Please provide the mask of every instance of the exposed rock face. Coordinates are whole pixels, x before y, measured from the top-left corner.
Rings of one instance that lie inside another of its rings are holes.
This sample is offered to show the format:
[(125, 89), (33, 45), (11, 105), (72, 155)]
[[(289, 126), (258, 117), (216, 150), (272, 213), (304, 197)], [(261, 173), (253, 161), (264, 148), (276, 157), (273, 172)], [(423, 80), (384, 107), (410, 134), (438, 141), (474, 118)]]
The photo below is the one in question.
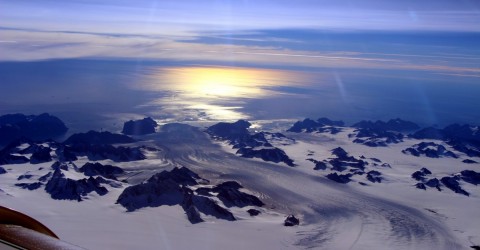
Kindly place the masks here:
[(87, 176), (95, 176), (99, 175), (104, 177), (110, 179), (116, 180), (116, 176), (117, 176), (124, 173), (123, 169), (120, 168), (115, 166), (109, 165), (103, 165), (99, 163), (87, 163), (80, 168), (79, 167), (79, 171), (84, 173)]
[(46, 113), (44, 113), (37, 116), (33, 115), (28, 116), (21, 114), (12, 114), (0, 116), (0, 145), (5, 145), (15, 140), (17, 140), (23, 137), (36, 140), (43, 140), (62, 135), (68, 130), (64, 123), (59, 119)]
[(335, 172), (333, 173), (331, 173), (326, 176), (327, 178), (336, 182), (345, 184), (351, 181), (350, 176), (351, 178), (352, 174), (346, 174), (340, 175)]
[(69, 152), (78, 156), (87, 156), (89, 160), (93, 161), (109, 159), (118, 162), (123, 162), (141, 160), (146, 159), (145, 155), (142, 152), (138, 147), (130, 148), (132, 147), (125, 147), (121, 146), (115, 147), (111, 145), (99, 144), (74, 144), (69, 146), (65, 146), (64, 150), (68, 150)]
[(434, 187), (439, 191), (441, 191), (440, 182), (437, 178), (431, 178), (433, 179), (429, 179), (426, 183), (425, 181), (425, 185), (433, 188)]
[(314, 170), (326, 170), (327, 168), (327, 163), (324, 161), (320, 161), (310, 158), (309, 159), (305, 159), (312, 162), (315, 164)]
[(36, 164), (53, 161), (50, 153), (51, 151), (52, 150), (48, 147), (39, 146), (32, 155), (30, 159), (30, 163), (35, 164)]
[(104, 132), (90, 131), (86, 133), (78, 133), (71, 136), (64, 142), (65, 145), (82, 144), (106, 144), (127, 143), (131, 143), (135, 141), (132, 138), (128, 136), (120, 134), (116, 134), (106, 131)]
[[(262, 132), (251, 135), (247, 129), (251, 125), (248, 121), (240, 120), (234, 123), (227, 123), (221, 122), (210, 127), (205, 131), (216, 139), (226, 140), (230, 142), (234, 148), (238, 149), (236, 153), (245, 158), (259, 158), (265, 161), (269, 161), (277, 163), (283, 162), (289, 166), (294, 166), (293, 160), (292, 160), (286, 155), (284, 151), (271, 145), (266, 138), (267, 133)], [(268, 133), (268, 136), (272, 137), (285, 138), (285, 136), (278, 133), (276, 134)]]
[(259, 149), (251, 148), (240, 148), (237, 152), (238, 155), (239, 153), (242, 157), (249, 158), (259, 158), (265, 161), (275, 162), (276, 163), (283, 162), (287, 164), (289, 166), (294, 166), (293, 160), (290, 159), (282, 149), (276, 148), (263, 148)]
[(419, 171), (414, 172), (411, 176), (412, 178), (418, 181), (425, 181), (425, 176), (428, 175), (432, 174), (431, 171), (430, 172), (427, 168), (423, 168)]
[(295, 226), (299, 225), (300, 221), (293, 215), (289, 215), (285, 220), (284, 222), (284, 226), (289, 226), (287, 227)]
[(381, 183), (383, 178), (381, 177), (381, 173), (378, 171), (372, 170), (367, 173), (367, 180), (368, 180), (373, 183), (377, 182), (380, 183)]
[(246, 211), (248, 212), (250, 216), (256, 216), (262, 213), (260, 212), (262, 211), (260, 211), (256, 209), (250, 209)]
[(462, 189), (456, 177), (445, 177), (441, 178), (442, 185), (443, 184), (448, 188), (455, 192), (456, 193), (462, 194), (468, 196), (469, 196), (469, 193)]
[(430, 158), (436, 158), (445, 157), (458, 158), (458, 156), (454, 153), (452, 151), (448, 151), (443, 145), (437, 144), (433, 142), (421, 142), (421, 143), (413, 145), (413, 146), (404, 150), (402, 150), (402, 153), (412, 155), (418, 157), (423, 155)]
[(244, 188), (241, 185), (233, 181), (228, 181), (230, 182), (225, 182), (216, 186), (212, 190), (213, 192), (218, 193), (217, 197), (228, 207), (232, 207), (234, 206), (239, 207), (252, 206), (256, 206), (260, 207), (265, 204), (261, 201), (255, 196), (239, 191), (240, 188)]
[(128, 135), (142, 135), (155, 133), (155, 128), (159, 125), (152, 118), (148, 117), (141, 120), (131, 120), (127, 122), (125, 122), (123, 128), (122, 133)]
[(466, 154), (470, 157), (480, 157), (480, 135), (478, 126), (472, 126), (467, 124), (463, 125), (453, 124), (441, 129), (431, 127), (423, 129), (411, 135), (411, 137), (418, 139), (433, 139), (444, 140), (456, 150), (462, 152)]
[(0, 164), (4, 165), (11, 164), (21, 164), (29, 162), (30, 160), (24, 156), (21, 156), (9, 154), (3, 154), (5, 155), (0, 154)]
[(352, 142), (356, 143), (371, 147), (385, 147), (389, 144), (394, 144), (402, 142), (404, 137), (401, 133), (382, 130), (376, 130), (369, 128), (363, 128), (355, 130), (358, 132), (356, 136), (358, 138)]
[(84, 196), (91, 192), (95, 192), (100, 195), (105, 195), (108, 191), (105, 187), (101, 186), (98, 181), (91, 177), (87, 179), (74, 180), (66, 177), (60, 170), (55, 170), (50, 180), (46, 184), (45, 191), (50, 194), (53, 199), (64, 200), (73, 200), (82, 201)]
[(180, 168), (175, 168), (171, 171), (164, 171), (153, 176), (143, 183), (133, 186), (127, 187), (119, 197), (117, 202), (123, 206), (130, 212), (143, 207), (153, 207), (165, 205), (181, 205), (186, 213), (188, 220), (192, 223), (198, 223), (203, 221), (202, 214), (213, 216), (217, 218), (231, 221), (235, 220), (233, 214), (226, 208), (218, 204), (213, 197), (215, 196), (227, 207), (263, 206), (263, 204), (258, 198), (252, 195), (244, 193), (239, 190), (242, 186), (236, 182), (230, 181), (222, 183), (214, 187), (194, 187), (201, 183), (208, 183), (208, 181), (202, 178), (195, 173), (184, 167)]
[(480, 184), (480, 173), (476, 172), (472, 170), (465, 170), (461, 171), (461, 178), (466, 182), (470, 183), (474, 185)]
[(7, 172), (4, 168), (0, 166), (0, 174), (6, 174)]
[(307, 118), (302, 121), (297, 121), (292, 127), (287, 130), (289, 132), (297, 132), (295, 133), (306, 132), (308, 133), (315, 132), (336, 134), (342, 131), (342, 129), (337, 127), (343, 127), (345, 122), (341, 121), (333, 121), (327, 118), (320, 118), (316, 121), (315, 121), (311, 119)]
[(54, 170), (63, 170), (68, 171), (69, 169), (69, 165), (72, 165), (75, 169), (75, 165), (73, 163), (69, 163), (61, 162), (58, 161), (53, 164), (52, 164), (51, 168)]
[(352, 142), (361, 144), (372, 147), (383, 147), (388, 146), (388, 144), (403, 142), (404, 135), (399, 132), (407, 131), (411, 131), (415, 130), (419, 128), (415, 123), (398, 119), (392, 119), (387, 122), (379, 121), (374, 122), (370, 121), (362, 121), (351, 126), (357, 129), (356, 139)]
[(362, 121), (352, 125), (352, 127), (364, 129), (369, 129), (375, 131), (395, 131), (399, 132), (408, 131), (413, 131), (419, 129), (420, 127), (416, 124), (412, 122), (402, 120), (398, 118), (396, 119), (392, 119), (387, 122), (379, 121), (374, 122), (370, 121)]
[(462, 161), (463, 163), (472, 164), (478, 163), (479, 162), (470, 159), (466, 159)]
[(237, 142), (245, 140), (245, 138), (250, 136), (248, 129), (252, 124), (247, 121), (243, 120), (239, 120), (234, 123), (229, 123), (221, 122), (211, 126), (207, 129), (207, 133), (211, 135), (219, 138), (223, 140), (228, 140), (233, 142)]
[(336, 156), (338, 158), (333, 158), (327, 161), (332, 165), (332, 169), (338, 171), (343, 171), (350, 167), (350, 168), (354, 168), (358, 169), (363, 170), (368, 163), (364, 161), (348, 155), (348, 154), (343, 148), (339, 147), (336, 148), (332, 150), (332, 154)]
[(31, 190), (35, 190), (39, 188), (43, 185), (41, 182), (35, 182), (33, 183), (18, 183), (14, 185), (20, 187), (22, 187), (20, 188)]

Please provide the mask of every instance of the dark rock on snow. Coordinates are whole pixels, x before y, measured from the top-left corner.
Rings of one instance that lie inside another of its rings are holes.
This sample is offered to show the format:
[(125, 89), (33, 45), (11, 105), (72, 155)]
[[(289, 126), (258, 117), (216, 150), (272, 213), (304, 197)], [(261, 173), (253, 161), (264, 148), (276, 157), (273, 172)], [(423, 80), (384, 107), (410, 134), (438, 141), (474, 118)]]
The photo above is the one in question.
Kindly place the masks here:
[(289, 215), (285, 220), (284, 222), (284, 226), (289, 226), (287, 227), (295, 226), (299, 225), (300, 221), (293, 215)]
[(370, 182), (374, 183), (376, 182), (381, 183), (383, 178), (381, 177), (381, 173), (378, 171), (373, 170), (368, 172), (367, 173), (367, 177), (366, 177)]
[(464, 170), (462, 171), (461, 172), (461, 176), (462, 180), (471, 184), (476, 185), (480, 184), (480, 173), (472, 170)]
[(108, 144), (127, 143), (131, 143), (135, 141), (132, 138), (126, 135), (119, 134), (115, 134), (107, 131), (101, 132), (94, 131), (90, 131), (86, 133), (78, 133), (71, 136), (64, 142), (65, 145), (80, 144)]
[(79, 167), (79, 172), (83, 172), (86, 176), (95, 176), (99, 175), (104, 177), (110, 179), (116, 180), (116, 176), (117, 176), (124, 173), (124, 170), (118, 167), (110, 165), (103, 165), (99, 163), (87, 163), (80, 168)]
[(318, 132), (322, 133), (327, 132), (332, 134), (336, 134), (340, 132), (341, 130), (342, 129), (336, 127), (341, 127), (345, 124), (341, 121), (333, 121), (327, 118), (320, 118), (316, 121), (315, 121), (311, 119), (307, 118), (302, 121), (297, 121), (292, 127), (287, 130), (289, 132), (297, 132), (295, 133), (305, 132), (309, 133), (314, 132)]
[(241, 155), (242, 157), (249, 158), (259, 158), (265, 161), (269, 161), (277, 163), (282, 162), (283, 162), (289, 166), (294, 166), (293, 160), (290, 159), (282, 149), (276, 148), (263, 148), (257, 149), (247, 147), (249, 148), (240, 148), (236, 153)]
[(441, 191), (440, 182), (437, 178), (431, 178), (433, 179), (429, 179), (426, 183), (425, 181), (425, 185), (430, 187), (434, 187), (439, 191)]
[(65, 177), (61, 170), (55, 170), (52, 176), (45, 186), (45, 191), (50, 194), (53, 199), (64, 200), (73, 200), (82, 201), (84, 196), (91, 192), (95, 192), (100, 195), (105, 195), (108, 191), (105, 187), (101, 186), (99, 182), (92, 177), (85, 179), (75, 180)]
[(469, 193), (461, 188), (460, 184), (459, 183), (455, 177), (445, 177), (441, 178), (442, 185), (443, 184), (448, 188), (450, 189), (456, 193), (462, 194), (468, 196), (469, 196)]
[(31, 190), (35, 190), (39, 188), (43, 185), (41, 182), (35, 182), (33, 183), (18, 183), (14, 185), (20, 187), (22, 187), (20, 188)]
[(454, 158), (458, 158), (458, 156), (454, 153), (452, 151), (448, 151), (443, 145), (437, 144), (433, 142), (421, 142), (421, 143), (413, 145), (413, 146), (404, 150), (403, 149), (401, 153), (408, 154), (418, 157), (422, 155), (431, 158), (449, 157)]
[(0, 174), (6, 174), (7, 172), (4, 168), (0, 166)]
[(426, 187), (424, 183), (417, 183), (415, 186), (416, 188), (426, 190)]
[(369, 121), (361, 121), (351, 126), (355, 128), (370, 129), (377, 131), (395, 131), (400, 132), (407, 131), (411, 131), (419, 129), (418, 125), (414, 123), (409, 121), (405, 121), (401, 119), (397, 118), (398, 119), (392, 119), (387, 122), (379, 121), (379, 120), (375, 122)]
[(260, 214), (261, 212), (259, 210), (255, 209), (249, 209), (248, 211), (247, 209), (247, 214), (248, 212), (250, 216), (256, 216)]
[(35, 140), (43, 140), (63, 135), (68, 129), (62, 121), (58, 118), (45, 113), (35, 116), (36, 115), (11, 114), (0, 116), (0, 145), (5, 145), (11, 142), (19, 139), (23, 137)]
[(131, 120), (127, 122), (125, 122), (123, 128), (122, 133), (128, 135), (142, 135), (155, 133), (155, 129), (158, 125), (152, 118), (148, 117), (141, 120)]
[(351, 178), (352, 174), (348, 174), (340, 175), (335, 172), (333, 173), (331, 173), (326, 176), (327, 178), (336, 182), (345, 184), (351, 181), (350, 176)]

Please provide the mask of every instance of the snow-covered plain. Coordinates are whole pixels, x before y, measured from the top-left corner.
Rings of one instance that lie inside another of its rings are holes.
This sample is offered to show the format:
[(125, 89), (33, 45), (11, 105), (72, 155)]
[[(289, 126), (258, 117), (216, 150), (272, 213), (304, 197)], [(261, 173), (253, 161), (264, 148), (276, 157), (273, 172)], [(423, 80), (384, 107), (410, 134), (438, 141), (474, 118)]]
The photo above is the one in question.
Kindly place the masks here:
[[(108, 187), (109, 192), (104, 197), (92, 192), (81, 202), (66, 200), (53, 200), (43, 187), (33, 191), (14, 186), (19, 182), (17, 178), (27, 172), (33, 175), (33, 180), (50, 172), (52, 163), (3, 165), (7, 173), (0, 176), (0, 205), (12, 208), (36, 218), (54, 231), (63, 240), (88, 249), (304, 249), (308, 248), (325, 249), (468, 249), (473, 245), (480, 245), (480, 187), (462, 182), (462, 188), (471, 194), (467, 197), (445, 188), (440, 192), (432, 188), (422, 190), (415, 188), (416, 181), (410, 177), (412, 173), (425, 167), (432, 171), (432, 177), (439, 178), (457, 173), (465, 169), (479, 170), (480, 164), (468, 164), (461, 162), (468, 157), (457, 152), (460, 158), (428, 158), (402, 154), (402, 150), (420, 142), (412, 139), (385, 147), (370, 147), (353, 143), (348, 135), (354, 132), (352, 128), (347, 128), (335, 135), (324, 133), (283, 133), (294, 140), (270, 140), (273, 145), (284, 150), (288, 156), (294, 160), (296, 167), (290, 167), (283, 163), (273, 163), (239, 157), (227, 142), (213, 140), (199, 128), (183, 125), (175, 125), (151, 135), (136, 137), (142, 141), (134, 143), (159, 148), (158, 152), (148, 152), (146, 160), (119, 163), (105, 160), (99, 162), (122, 167), (127, 173), (118, 180), (129, 181), (118, 188)], [(205, 222), (191, 225), (180, 206), (149, 207), (129, 212), (115, 201), (125, 188), (141, 182), (158, 172), (180, 166), (185, 166), (215, 184), (232, 179), (242, 184), (249, 193), (259, 196), (266, 205), (259, 209), (263, 212), (257, 217), (250, 217), (244, 208), (231, 209), (238, 221), (226, 221), (204, 216)], [(366, 180), (365, 175), (354, 175), (351, 182), (343, 184), (325, 178), (332, 170), (314, 170), (315, 163), (306, 159), (324, 160), (333, 156), (331, 150), (340, 146), (357, 159), (362, 155), (369, 163), (365, 171), (376, 170), (382, 173), (382, 183), (372, 183)], [(300, 219), (300, 226), (284, 227), (282, 222), (290, 213)], [(69, 178), (75, 179), (86, 178), (83, 174), (70, 169), (67, 173)], [(79, 167), (89, 160), (82, 158), (74, 163)], [(372, 158), (388, 163), (390, 167), (382, 166)], [(452, 149), (442, 141), (433, 141)]]

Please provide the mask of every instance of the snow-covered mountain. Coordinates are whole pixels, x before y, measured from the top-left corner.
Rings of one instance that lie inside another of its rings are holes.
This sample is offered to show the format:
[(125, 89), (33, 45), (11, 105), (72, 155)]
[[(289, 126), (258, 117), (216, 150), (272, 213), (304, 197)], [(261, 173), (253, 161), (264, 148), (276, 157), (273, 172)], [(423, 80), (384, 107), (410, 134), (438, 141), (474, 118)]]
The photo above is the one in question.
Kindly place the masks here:
[[(480, 245), (479, 211), (480, 199), (480, 151), (477, 127), (468, 125), (452, 125), (443, 129), (433, 128), (420, 129), (415, 124), (397, 119), (385, 122), (362, 121), (349, 127), (342, 122), (322, 118), (300, 121), (281, 131), (250, 131), (251, 122), (220, 123), (204, 128), (181, 124), (165, 124), (155, 132), (155, 125), (145, 133), (132, 133), (133, 137), (107, 132), (91, 132), (73, 135), (64, 142), (48, 140), (36, 141), (23, 137), (4, 147), (0, 152), (0, 204), (28, 214), (48, 226), (64, 240), (89, 249), (187, 249), (247, 249), (465, 249)], [(134, 127), (135, 121), (128, 122)]]

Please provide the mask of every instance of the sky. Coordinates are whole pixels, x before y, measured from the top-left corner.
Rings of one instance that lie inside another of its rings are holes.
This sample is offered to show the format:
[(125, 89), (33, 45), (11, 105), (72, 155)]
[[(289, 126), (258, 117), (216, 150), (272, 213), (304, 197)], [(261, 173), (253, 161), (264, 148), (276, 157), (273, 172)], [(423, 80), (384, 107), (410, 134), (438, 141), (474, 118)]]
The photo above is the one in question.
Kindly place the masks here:
[(128, 1), (118, 0), (97, 1), (89, 0), (56, 1), (50, 0), (22, 0), (10, 1), (0, 0), (0, 61), (23, 61), (62, 58), (122, 58), (142, 60), (164, 60), (210, 62), (217, 64), (253, 64), (280, 67), (331, 67), (408, 69), (479, 77), (478, 65), (480, 54), (480, 0), (390, 1), (370, 0), (366, 1), (270, 0), (201, 1), (195, 0), (176, 1), (172, 0), (153, 1), (149, 0)]
[[(425, 109), (414, 117), (428, 117), (428, 123), (437, 123), (439, 114), (450, 104), (450, 114), (462, 110), (462, 119), (469, 121), (480, 119), (475, 113), (475, 94), (480, 76), (480, 0), (411, 0), (399, 1), (367, 0), (363, 1), (285, 0), (160, 0), (105, 0), (101, 1), (87, 0), (0, 0), (0, 68), (4, 81), (0, 89), (21, 93), (19, 89), (6, 84), (18, 85), (19, 81), (34, 82), (39, 86), (50, 80), (58, 85), (68, 77), (89, 81), (112, 78), (118, 66), (105, 70), (111, 75), (99, 76), (95, 68), (89, 67), (89, 76), (79, 76), (80, 72), (56, 74), (47, 71), (40, 74), (42, 81), (10, 73), (12, 69), (37, 75), (39, 70), (20, 70), (18, 66), (3, 63), (82, 59), (87, 60), (127, 61), (145, 64), (156, 61), (160, 67), (145, 67), (142, 74), (128, 67), (123, 68), (140, 83), (132, 89), (162, 93), (162, 98), (149, 101), (150, 105), (164, 106), (171, 100), (162, 99), (167, 91), (183, 92), (182, 106), (202, 113), (206, 110), (217, 114), (230, 113), (248, 107), (251, 112), (261, 106), (272, 106), (272, 110), (259, 112), (270, 114), (277, 103), (291, 102), (291, 96), (324, 92), (324, 82), (337, 91), (321, 97), (332, 102), (312, 102), (311, 115), (322, 105), (331, 109), (343, 104), (350, 111), (344, 114), (369, 111), (369, 118), (387, 117), (390, 111), (415, 113), (418, 105)], [(373, 107), (387, 104), (392, 106), (380, 115)], [(247, 72), (236, 67), (249, 69), (249, 76), (237, 81), (229, 80)], [(18, 104), (17, 100), (3, 96), (3, 105), (7, 102)], [(246, 112), (236, 112), (235, 118), (248, 117)], [(223, 81), (223, 86), (198, 80)], [(75, 80), (71, 87), (77, 88), (85, 83)], [(24, 64), (28, 67), (45, 68), (37, 64)], [(64, 61), (47, 65), (58, 68)], [(200, 100), (192, 103), (192, 92)], [(415, 102), (410, 102), (407, 95), (415, 96)], [(397, 110), (399, 103), (409, 109)], [(187, 81), (202, 85), (193, 88)], [(45, 98), (31, 95), (31, 100)], [(303, 103), (298, 99), (292, 106)], [(243, 99), (257, 97), (247, 102)], [(293, 114), (303, 107), (296, 107)], [(396, 91), (403, 97), (395, 97)], [(232, 67), (228, 71), (221, 67)], [(65, 77), (56, 79), (52, 75)], [(278, 97), (276, 102), (269, 102)]]

